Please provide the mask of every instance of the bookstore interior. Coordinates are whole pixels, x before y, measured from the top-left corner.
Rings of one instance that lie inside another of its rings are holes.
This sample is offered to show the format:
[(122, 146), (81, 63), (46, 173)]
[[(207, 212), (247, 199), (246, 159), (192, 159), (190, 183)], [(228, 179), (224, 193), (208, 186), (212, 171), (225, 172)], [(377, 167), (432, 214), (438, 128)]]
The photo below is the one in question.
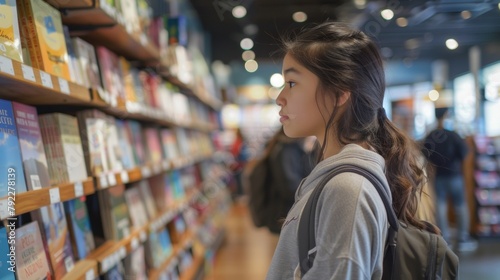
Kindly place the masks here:
[[(255, 156), (279, 125), (278, 107), (273, 103), (283, 83), (280, 63), (273, 59), (257, 63), (258, 59), (269, 54), (269, 50), (256, 52), (263, 45), (277, 47), (276, 43), (254, 42), (248, 38), (232, 38), (227, 28), (242, 27), (244, 23), (232, 24), (246, 15), (245, 1), (131, 0), (0, 0), (0, 182), (0, 279), (202, 279), (213, 262), (226, 234), (224, 222), (233, 201), (229, 185), (232, 181), (227, 152), (239, 127), (247, 137), (251, 154)], [(388, 84), (385, 107), (392, 120), (417, 140), (423, 138), (435, 122), (434, 109), (439, 106), (453, 107), (453, 117), (449, 123), (465, 138), (473, 151), (467, 160), (464, 173), (473, 222), (470, 229), (476, 236), (500, 238), (500, 43), (470, 47), (462, 58), (434, 59), (425, 65), (417, 59), (387, 65)], [(500, 6), (497, 1), (477, 1), (489, 6), (470, 6), (472, 12), (495, 18), (495, 36), (500, 39)], [(258, 24), (245, 25), (245, 33), (252, 37), (268, 18), (263, 17)], [(292, 14), (296, 24), (306, 21), (305, 12)], [(337, 7), (341, 5), (367, 3), (361, 1), (331, 1)], [(228, 55), (235, 49), (239, 58), (231, 61)], [(254, 0), (265, 8), (267, 1)]]

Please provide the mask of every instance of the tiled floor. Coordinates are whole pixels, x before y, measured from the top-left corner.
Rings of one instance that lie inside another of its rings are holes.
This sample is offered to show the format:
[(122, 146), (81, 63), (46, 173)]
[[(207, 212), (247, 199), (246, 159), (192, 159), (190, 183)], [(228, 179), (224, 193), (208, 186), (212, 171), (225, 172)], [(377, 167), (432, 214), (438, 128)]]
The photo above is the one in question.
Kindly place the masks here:
[[(253, 226), (246, 208), (243, 203), (235, 203), (230, 212), (227, 221), (227, 231), (226, 238), (216, 255), (213, 268), (205, 280), (255, 280), (264, 279), (276, 245), (278, 236), (270, 234), (266, 229), (257, 229)], [(460, 254), (460, 280), (500, 280), (500, 240), (489, 239), (480, 241), (478, 250), (474, 253)]]

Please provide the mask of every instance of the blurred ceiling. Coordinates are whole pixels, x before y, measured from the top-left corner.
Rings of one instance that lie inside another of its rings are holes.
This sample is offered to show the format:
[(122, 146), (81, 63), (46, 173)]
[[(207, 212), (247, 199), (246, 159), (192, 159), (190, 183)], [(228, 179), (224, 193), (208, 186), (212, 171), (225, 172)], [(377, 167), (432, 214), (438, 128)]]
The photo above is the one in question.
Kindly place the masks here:
[[(254, 51), (258, 60), (277, 58), (276, 52), (279, 48), (279, 38), (287, 32), (308, 24), (320, 23), (329, 20), (346, 22), (375, 37), (387, 59), (407, 60), (447, 58), (467, 53), (470, 47), (476, 45), (500, 49), (500, 13), (499, 0), (436, 0), (432, 1), (414, 0), (390, 0), (384, 1), (354, 0), (190, 0), (199, 17), (204, 28), (211, 36), (212, 60), (220, 60), (226, 63), (240, 59), (243, 51), (240, 47), (240, 41), (247, 37), (254, 41)], [(239, 5), (245, 6), (247, 13), (244, 18), (234, 18), (231, 12), (232, 8)], [(300, 10), (307, 15), (307, 20), (302, 23), (293, 22), (292, 15)], [(445, 41), (453, 37), (460, 46), (452, 51), (446, 48)], [(382, 19), (381, 11), (389, 7), (395, 13), (391, 20)], [(406, 18), (406, 27), (401, 27), (398, 22), (403, 24), (405, 20), (397, 18)]]

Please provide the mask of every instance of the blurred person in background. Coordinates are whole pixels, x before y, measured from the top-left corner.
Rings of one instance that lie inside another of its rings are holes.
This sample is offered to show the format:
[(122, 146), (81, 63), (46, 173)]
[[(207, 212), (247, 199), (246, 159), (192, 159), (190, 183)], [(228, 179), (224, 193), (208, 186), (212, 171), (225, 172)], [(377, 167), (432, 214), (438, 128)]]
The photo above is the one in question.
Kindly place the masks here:
[(232, 155), (234, 160), (230, 166), (230, 169), (233, 174), (235, 182), (236, 188), (233, 192), (233, 197), (238, 197), (244, 194), (243, 190), (242, 181), (242, 173), (244, 168), (250, 157), (249, 149), (247, 141), (244, 136), (242, 132), (241, 128), (237, 128), (235, 132), (235, 138), (230, 148), (230, 152)]
[(466, 198), (466, 193), (462, 167), (465, 158), (468, 152), (467, 144), (457, 133), (447, 128), (447, 122), (449, 114), (449, 108), (436, 108), (435, 113), (437, 120), (437, 128), (431, 131), (425, 138), (423, 152), (426, 157), (434, 168), (434, 185), (436, 200), (436, 216), (437, 224), (448, 243), (453, 247), (453, 242), (448, 223), (448, 199), (450, 199), (455, 211), (457, 226), (457, 237), (458, 251), (474, 251), (477, 247), (477, 242), (470, 237), (469, 232), (469, 210)]

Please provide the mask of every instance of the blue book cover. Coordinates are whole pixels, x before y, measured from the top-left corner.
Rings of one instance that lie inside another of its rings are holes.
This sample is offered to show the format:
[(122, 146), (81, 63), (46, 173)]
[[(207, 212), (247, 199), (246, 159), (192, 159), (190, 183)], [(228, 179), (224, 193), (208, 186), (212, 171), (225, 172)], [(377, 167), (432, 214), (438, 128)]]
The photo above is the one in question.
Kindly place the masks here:
[(9, 245), (8, 241), (6, 228), (2, 224), (0, 228), (0, 280), (15, 280), (15, 278), (14, 274), (12, 270), (17, 268), (12, 266), (9, 262), (9, 257), (10, 259), (9, 252)]
[(12, 101), (2, 100), (0, 98), (0, 155), (2, 155), (2, 159), (0, 162), (0, 198), (8, 196), (9, 187), (15, 187), (15, 193), (18, 194), (26, 191), (27, 189), (24, 174), (21, 153), (12, 105)]
[(85, 202), (85, 197), (81, 197), (68, 201), (64, 203), (71, 235), (71, 239), (73, 246), (73, 250), (78, 259), (84, 259), (90, 251), (91, 251), (95, 248), (95, 244), (93, 235), (92, 230), (90, 224), (89, 217), (87, 209)]

